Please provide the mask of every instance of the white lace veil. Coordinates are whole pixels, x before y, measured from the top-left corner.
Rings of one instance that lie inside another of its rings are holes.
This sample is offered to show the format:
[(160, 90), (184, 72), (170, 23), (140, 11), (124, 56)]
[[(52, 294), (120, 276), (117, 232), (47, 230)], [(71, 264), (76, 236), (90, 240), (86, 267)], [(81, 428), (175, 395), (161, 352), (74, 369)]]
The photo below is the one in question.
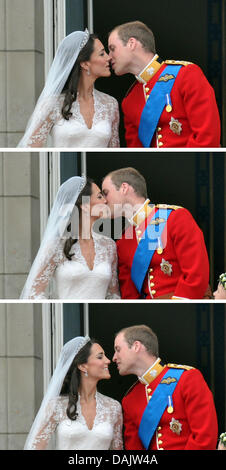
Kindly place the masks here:
[(47, 390), (40, 407), (27, 438), (25, 443), (24, 450), (30, 450), (34, 449), (35, 441), (39, 442), (38, 441), (38, 435), (47, 424), (51, 416), (51, 411), (54, 405), (54, 398), (59, 397), (65, 377), (75, 357), (78, 353), (90, 340), (89, 336), (84, 337), (80, 336), (74, 338), (65, 344), (62, 349), (55, 370), (51, 379)]
[[(39, 291), (43, 292), (42, 286), (45, 281), (46, 277), (51, 269), (51, 266), (57, 262), (56, 254), (63, 251), (58, 249), (66, 239), (70, 237), (70, 232), (67, 232), (67, 228), (70, 224), (72, 220), (73, 211), (79, 195), (85, 186), (86, 184), (86, 177), (74, 176), (63, 183), (60, 187), (58, 191), (48, 219), (47, 224), (40, 247), (37, 254), (30, 271), (26, 282), (22, 292), (20, 298), (44, 298), (42, 294), (39, 295)], [(78, 230), (78, 220), (76, 218), (77, 226), (72, 228)]]
[(86, 28), (85, 32), (79, 31), (73, 32), (64, 38), (59, 45), (55, 57), (48, 73), (44, 88), (38, 100), (33, 113), (29, 119), (25, 133), (18, 145), (18, 147), (28, 147), (30, 139), (35, 131), (40, 128), (42, 123), (49, 117), (52, 110), (57, 102), (77, 58), (81, 50), (89, 40), (89, 32)]

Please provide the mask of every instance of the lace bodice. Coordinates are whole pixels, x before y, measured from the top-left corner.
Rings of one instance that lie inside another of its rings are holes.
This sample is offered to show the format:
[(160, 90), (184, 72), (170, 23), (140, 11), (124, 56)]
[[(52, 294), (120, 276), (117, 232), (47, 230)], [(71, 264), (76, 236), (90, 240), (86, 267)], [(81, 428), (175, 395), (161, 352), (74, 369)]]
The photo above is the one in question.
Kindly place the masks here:
[(111, 96), (94, 89), (93, 93), (94, 99), (94, 114), (92, 126), (89, 130), (80, 111), (79, 100), (73, 102), (71, 110), (72, 115), (69, 120), (65, 120), (62, 116), (61, 111), (64, 99), (62, 96), (53, 102), (51, 112), (47, 112), (50, 106), (49, 103), (43, 104), (42, 109), (44, 118), (32, 134), (28, 139), (27, 143), (25, 143), (25, 147), (43, 147), (72, 148), (98, 147), (102, 148), (109, 147), (120, 147), (118, 134), (119, 118), (119, 112), (117, 100)]
[(95, 255), (93, 269), (89, 269), (85, 259), (81, 251), (79, 240), (72, 246), (70, 253), (73, 254), (71, 261), (66, 258), (63, 252), (64, 241), (58, 244), (54, 254), (49, 262), (39, 274), (33, 282), (30, 293), (29, 298), (36, 299), (46, 298), (46, 292), (49, 282), (53, 277), (53, 292), (52, 297), (59, 299), (91, 299), (120, 298), (117, 271), (117, 252), (115, 242), (111, 239), (102, 235), (93, 232)]
[(121, 406), (119, 402), (113, 399), (96, 392), (96, 414), (92, 429), (88, 428), (86, 421), (81, 411), (80, 398), (77, 403), (77, 409), (78, 417), (74, 422), (67, 417), (66, 412), (68, 401), (68, 397), (58, 397), (50, 402), (46, 411), (45, 423), (41, 425), (41, 430), (38, 431), (31, 445), (31, 449), (36, 450), (46, 449), (51, 438), (55, 432), (55, 450), (120, 450), (123, 448), (122, 439), (122, 415)]

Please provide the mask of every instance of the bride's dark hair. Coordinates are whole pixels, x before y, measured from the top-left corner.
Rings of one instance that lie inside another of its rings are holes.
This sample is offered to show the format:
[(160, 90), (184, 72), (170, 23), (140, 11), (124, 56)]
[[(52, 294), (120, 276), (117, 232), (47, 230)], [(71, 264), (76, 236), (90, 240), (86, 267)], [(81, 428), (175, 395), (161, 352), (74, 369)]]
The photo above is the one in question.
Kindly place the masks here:
[(77, 411), (78, 391), (80, 383), (81, 372), (78, 368), (78, 366), (87, 362), (90, 355), (91, 348), (94, 343), (96, 343), (95, 339), (91, 339), (78, 353), (75, 357), (65, 377), (60, 394), (61, 395), (65, 395), (69, 397), (67, 410), (66, 411), (68, 418), (72, 420), (76, 420), (78, 415)]
[[(86, 197), (92, 195), (92, 185), (93, 181), (90, 177), (86, 179), (86, 184), (85, 186), (79, 195), (75, 205), (76, 205), (78, 209), (80, 214), (81, 209), (80, 208), (82, 204), (82, 198), (86, 196)], [(70, 255), (70, 251), (73, 244), (76, 243), (77, 239), (73, 239), (72, 237), (69, 237), (66, 241), (64, 245), (64, 253), (67, 259), (71, 261), (73, 254), (72, 252)], [(71, 224), (69, 224), (66, 231), (70, 232), (71, 230)]]
[(72, 115), (71, 110), (72, 102), (76, 101), (78, 84), (81, 70), (80, 65), (81, 62), (89, 61), (90, 57), (94, 50), (94, 42), (97, 36), (93, 34), (91, 34), (87, 43), (82, 49), (79, 54), (70, 74), (62, 91), (64, 94), (64, 100), (61, 112), (65, 120), (69, 120)]

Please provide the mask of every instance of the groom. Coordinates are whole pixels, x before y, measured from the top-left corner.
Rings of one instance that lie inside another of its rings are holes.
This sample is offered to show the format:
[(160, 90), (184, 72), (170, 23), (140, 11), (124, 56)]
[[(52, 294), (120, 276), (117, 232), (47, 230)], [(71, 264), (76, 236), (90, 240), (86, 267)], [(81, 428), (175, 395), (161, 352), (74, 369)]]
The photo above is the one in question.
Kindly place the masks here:
[(102, 190), (104, 196), (110, 209), (112, 217), (125, 214), (130, 223), (128, 227), (117, 242), (119, 279), (121, 293), (121, 297), (125, 299), (168, 299), (175, 298), (202, 299), (207, 289), (209, 280), (209, 266), (208, 257), (202, 232), (188, 210), (179, 206), (162, 204), (154, 205), (148, 200), (146, 183), (144, 178), (135, 168), (123, 168), (111, 172), (103, 179)]
[(152, 32), (143, 22), (135, 21), (116, 26), (109, 35), (108, 46), (112, 67), (116, 75), (120, 76), (130, 72), (135, 76), (136, 82), (128, 91), (122, 103), (126, 135), (127, 147), (220, 147), (220, 120), (214, 91), (200, 68), (196, 65), (186, 61), (170, 60), (162, 60), (155, 52), (155, 40)]
[(122, 329), (115, 337), (115, 353), (112, 360), (117, 364), (119, 374), (123, 376), (133, 374), (137, 376), (138, 380), (129, 390), (122, 401), (124, 420), (124, 438), (126, 450), (142, 450), (146, 449), (157, 450), (212, 450), (216, 449), (218, 429), (215, 407), (212, 394), (199, 370), (188, 366), (172, 364), (164, 364), (159, 357), (157, 336), (147, 325), (138, 325)]

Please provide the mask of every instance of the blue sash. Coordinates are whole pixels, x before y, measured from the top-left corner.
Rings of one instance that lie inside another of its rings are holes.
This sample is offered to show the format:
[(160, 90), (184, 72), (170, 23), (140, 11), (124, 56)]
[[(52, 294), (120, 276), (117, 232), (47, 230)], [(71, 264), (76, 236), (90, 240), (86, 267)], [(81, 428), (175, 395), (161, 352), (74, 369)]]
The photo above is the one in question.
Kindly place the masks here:
[(143, 284), (147, 271), (149, 267), (154, 253), (160, 242), (162, 233), (164, 229), (172, 209), (159, 209), (154, 215), (151, 220), (153, 220), (164, 215), (165, 221), (159, 225), (149, 224), (144, 233), (137, 247), (133, 260), (131, 271), (131, 278), (135, 285), (138, 291), (141, 293)]
[[(172, 395), (177, 385), (180, 378), (184, 371), (184, 369), (169, 369), (164, 376), (161, 382), (157, 387), (145, 409), (140, 423), (138, 434), (146, 450), (148, 449), (152, 438), (154, 433), (157, 428), (159, 422), (169, 402), (173, 403), (172, 399)], [(164, 380), (168, 378), (175, 379), (175, 381), (168, 383)]]
[[(161, 114), (164, 108), (167, 104), (167, 95), (169, 100), (170, 93), (173, 87), (176, 78), (179, 71), (182, 66), (180, 65), (168, 65), (163, 71), (150, 94), (142, 113), (139, 126), (138, 136), (144, 147), (150, 147), (151, 141), (159, 120)], [(173, 76), (169, 78), (164, 80), (165, 75)]]

